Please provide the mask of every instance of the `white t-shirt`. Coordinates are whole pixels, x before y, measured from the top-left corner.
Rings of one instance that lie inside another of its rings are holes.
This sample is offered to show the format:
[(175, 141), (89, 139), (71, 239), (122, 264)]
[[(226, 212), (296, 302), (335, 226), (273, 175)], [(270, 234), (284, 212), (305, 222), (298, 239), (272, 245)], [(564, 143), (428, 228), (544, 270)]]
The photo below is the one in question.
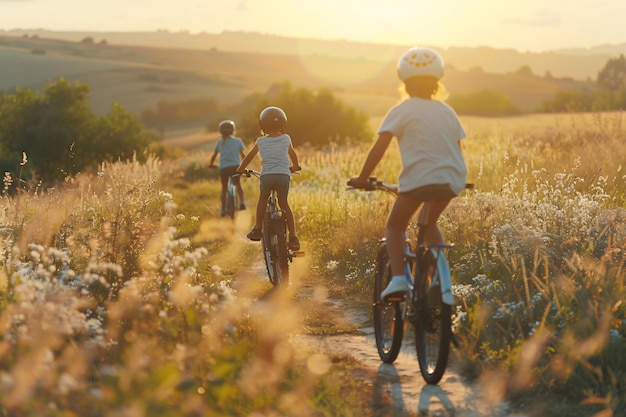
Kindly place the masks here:
[(241, 139), (236, 137), (231, 136), (224, 141), (224, 138), (220, 138), (217, 143), (214, 151), (220, 154), (219, 164), (220, 169), (233, 166), (239, 166), (241, 160), (240, 157), (240, 152), (244, 151), (245, 147)]
[(448, 184), (453, 192), (457, 194), (464, 190), (467, 174), (467, 168), (458, 142), (466, 136), (465, 132), (454, 110), (443, 102), (412, 97), (395, 106), (388, 112), (377, 133), (389, 132), (397, 137), (403, 165), (403, 169), (399, 178), (399, 191), (406, 192), (426, 185), (441, 184)]
[(282, 134), (275, 137), (265, 136), (259, 137), (256, 142), (262, 162), (262, 166), (261, 175), (272, 174), (285, 174), (291, 177), (290, 165), (291, 165), (288, 152), (291, 144), (291, 137), (287, 134)]

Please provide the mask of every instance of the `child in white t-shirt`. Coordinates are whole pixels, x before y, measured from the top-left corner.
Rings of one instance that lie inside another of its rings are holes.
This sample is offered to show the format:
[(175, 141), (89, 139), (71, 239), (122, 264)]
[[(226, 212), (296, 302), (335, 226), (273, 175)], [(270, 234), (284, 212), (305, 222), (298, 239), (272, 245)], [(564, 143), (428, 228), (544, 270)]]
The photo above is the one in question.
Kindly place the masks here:
[[(219, 165), (221, 184), (221, 216), (225, 217), (226, 197), (229, 177), (236, 174), (236, 170), (241, 160), (244, 156), (245, 147), (241, 139), (233, 136), (236, 128), (235, 123), (231, 120), (225, 120), (219, 123), (219, 130), (222, 136), (217, 143), (210, 161), (209, 168), (215, 168), (214, 162), (219, 153)], [(240, 183), (239, 177), (233, 177), (232, 180), (236, 190), (239, 199), (240, 205), (239, 209), (244, 211), (245, 207), (243, 189)]]
[(409, 98), (390, 109), (378, 130), (378, 138), (370, 151), (358, 177), (350, 179), (349, 184), (357, 188), (365, 188), (369, 185), (368, 179), (383, 156), (393, 137), (397, 138), (402, 160), (403, 168), (399, 178), (399, 193), (386, 224), (386, 239), (393, 278), (382, 293), (382, 298), (402, 296), (410, 290), (404, 272), (404, 233), (412, 216), (424, 201), (429, 201), (430, 205), (427, 229), (425, 235), (425, 243), (443, 243), (444, 239), (436, 221), (453, 197), (458, 195), (465, 187), (467, 170), (460, 144), (466, 134), (454, 110), (442, 101), (434, 99), (441, 87), (439, 80), (443, 76), (444, 62), (437, 52), (429, 48), (413, 47), (401, 56), (397, 65), (398, 75)]
[(246, 167), (259, 152), (262, 162), (259, 200), (257, 204), (255, 225), (247, 236), (250, 240), (259, 241), (262, 237), (262, 227), (266, 206), (266, 202), (270, 195), (272, 189), (276, 190), (279, 207), (285, 212), (289, 238), (288, 245), (291, 250), (297, 251), (300, 247), (300, 243), (296, 234), (294, 216), (288, 201), (288, 196), (291, 178), (291, 173), (300, 169), (297, 155), (293, 147), (290, 136), (284, 132), (287, 122), (287, 116), (281, 108), (271, 106), (264, 109), (259, 115), (259, 123), (264, 136), (259, 137), (237, 169), (238, 173), (243, 173)]

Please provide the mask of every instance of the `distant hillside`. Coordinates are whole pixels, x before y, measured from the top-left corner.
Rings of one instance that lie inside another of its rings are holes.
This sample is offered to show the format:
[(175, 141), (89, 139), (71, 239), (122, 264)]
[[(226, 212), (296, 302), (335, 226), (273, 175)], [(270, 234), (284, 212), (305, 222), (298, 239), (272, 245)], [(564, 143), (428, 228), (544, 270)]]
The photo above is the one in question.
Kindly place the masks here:
[[(410, 45), (390, 45), (356, 42), (292, 38), (245, 32), (224, 32), (219, 34), (158, 31), (154, 32), (62, 32), (39, 30), (11, 30), (0, 33), (9, 36), (20, 37), (26, 35), (77, 42), (87, 37), (91, 37), (97, 42), (104, 40), (112, 45), (129, 45), (159, 47), (178, 49), (216, 50), (235, 52), (250, 52), (306, 56), (315, 55), (347, 59), (362, 58), (370, 60), (395, 61), (400, 52)], [(569, 77), (581, 80), (596, 78), (598, 72), (609, 59), (626, 53), (626, 43), (613, 45), (601, 45), (591, 48), (557, 50), (543, 53), (523, 52), (510, 49), (497, 49), (488, 47), (470, 48), (459, 47), (439, 48), (448, 63), (460, 70), (468, 70), (478, 66), (486, 72), (503, 73), (514, 71), (527, 64), (535, 74), (542, 75), (549, 71), (554, 77)]]
[[(70, 41), (47, 38), (33, 34), (26, 36), (4, 36), (0, 33), (0, 90), (8, 91), (18, 86), (23, 86), (37, 90), (43, 88), (49, 80), (63, 76), (73, 82), (78, 81), (91, 86), (90, 103), (95, 111), (102, 114), (108, 111), (114, 102), (118, 102), (131, 111), (138, 113), (148, 107), (154, 107), (158, 101), (176, 101), (200, 98), (213, 98), (223, 106), (237, 103), (249, 94), (266, 92), (272, 84), (288, 81), (295, 87), (317, 88), (328, 87), (345, 102), (362, 110), (372, 117), (381, 117), (398, 98), (398, 83), (395, 67), (397, 55), (403, 48), (397, 48), (384, 59), (379, 55), (356, 55), (356, 49), (344, 56), (328, 54), (289, 54), (277, 49), (272, 52), (236, 52), (218, 48), (201, 49), (118, 45), (105, 38), (73, 35), (80, 40)], [(518, 73), (520, 65), (509, 71), (503, 68), (497, 73), (486, 71), (498, 61), (485, 48), (481, 66), (473, 66), (464, 61), (449, 64), (443, 81), (451, 94), (467, 94), (487, 90), (507, 95), (514, 104), (524, 111), (532, 111), (559, 90), (585, 87), (589, 82), (559, 77), (550, 70), (552, 77), (533, 69), (533, 74)]]

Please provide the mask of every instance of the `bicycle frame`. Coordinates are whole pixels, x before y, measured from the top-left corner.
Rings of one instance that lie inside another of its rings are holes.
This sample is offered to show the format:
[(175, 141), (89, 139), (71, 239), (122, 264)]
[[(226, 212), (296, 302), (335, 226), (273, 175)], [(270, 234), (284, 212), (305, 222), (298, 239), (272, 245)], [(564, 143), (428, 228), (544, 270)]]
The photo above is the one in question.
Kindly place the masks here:
[[(262, 230), (263, 237), (262, 242), (265, 261), (270, 282), (275, 286), (285, 285), (289, 279), (289, 263), (293, 262), (294, 257), (304, 256), (304, 251), (292, 251), (288, 248), (287, 241), (287, 228), (284, 210), (280, 209), (278, 205), (277, 195), (275, 190), (271, 190), (270, 194), (267, 201)], [(261, 176), (259, 172), (252, 170), (246, 170), (243, 175), (257, 177), (259, 180)]]
[[(415, 331), (415, 346), (421, 373), (425, 381), (429, 384), (439, 383), (447, 365), (450, 343), (455, 343), (451, 330), (451, 314), (454, 301), (450, 271), (444, 252), (453, 245), (445, 244), (423, 244), (428, 226), (429, 202), (424, 202), (419, 213), (417, 225), (418, 229), (414, 252), (406, 232), (403, 235), (405, 243), (404, 250), (404, 273), (409, 284), (409, 293), (403, 296), (392, 296), (382, 299), (381, 292), (390, 281), (392, 276), (387, 245), (385, 238), (380, 240), (374, 284), (374, 292), (373, 315), (376, 344), (382, 362), (393, 363), (399, 354), (402, 342), (404, 329), (403, 322), (408, 321), (412, 323)], [(370, 186), (365, 190), (383, 190), (397, 196), (397, 186), (383, 183), (370, 177)]]
[(286, 221), (284, 217), (284, 211), (278, 208), (276, 192), (272, 190), (266, 204), (266, 207), (263, 230), (263, 243), (267, 269), (270, 281), (276, 286), (279, 286), (288, 280), (288, 261), (292, 261), (292, 256), (288, 249), (286, 241)]

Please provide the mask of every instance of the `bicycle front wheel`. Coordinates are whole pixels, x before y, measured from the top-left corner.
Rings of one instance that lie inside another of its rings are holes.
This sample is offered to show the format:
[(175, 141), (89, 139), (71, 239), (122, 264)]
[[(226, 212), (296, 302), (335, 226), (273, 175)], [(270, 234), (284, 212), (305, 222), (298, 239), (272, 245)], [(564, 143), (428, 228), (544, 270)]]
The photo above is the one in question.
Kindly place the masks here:
[(414, 324), (415, 332), (417, 358), (423, 378), (427, 384), (438, 384), (446, 369), (449, 353), (451, 338), (451, 306), (442, 302), (440, 283), (438, 278), (436, 260), (429, 250), (420, 260), (420, 271), (415, 274), (419, 276), (415, 285), (419, 285), (418, 314)]
[(391, 279), (392, 275), (386, 245), (382, 244), (377, 259), (373, 298), (373, 318), (376, 344), (380, 359), (386, 363), (393, 363), (396, 359), (400, 351), (403, 335), (403, 325), (401, 304), (398, 302), (385, 302), (381, 297), (381, 293)]
[(287, 245), (285, 220), (281, 217), (271, 221), (272, 225), (272, 266), (275, 278), (274, 283), (275, 286), (287, 285), (289, 281), (289, 254)]

